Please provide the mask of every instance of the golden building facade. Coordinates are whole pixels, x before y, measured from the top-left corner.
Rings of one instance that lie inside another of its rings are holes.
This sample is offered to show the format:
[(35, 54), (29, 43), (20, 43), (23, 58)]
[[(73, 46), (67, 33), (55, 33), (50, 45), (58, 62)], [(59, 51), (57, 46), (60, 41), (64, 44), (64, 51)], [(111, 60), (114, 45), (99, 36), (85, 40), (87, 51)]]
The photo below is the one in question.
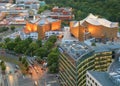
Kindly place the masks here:
[(101, 18), (99, 18), (91, 14), (88, 16), (88, 17), (81, 21), (77, 22), (71, 21), (70, 24), (70, 28), (71, 34), (77, 38), (81, 41), (83, 41), (91, 37), (98, 38), (106, 38), (110, 40), (111, 40), (117, 37), (118, 27), (118, 23), (114, 22), (111, 22), (105, 19)]
[(54, 19), (50, 19), (44, 18), (46, 19), (40, 19), (34, 22), (27, 22), (29, 21), (26, 22), (25, 33), (36, 32), (38, 32), (38, 39), (43, 39), (45, 36), (45, 32), (49, 31), (53, 30), (51, 31), (56, 31), (57, 29), (57, 31), (61, 29), (61, 20), (54, 20), (56, 19), (52, 20)]

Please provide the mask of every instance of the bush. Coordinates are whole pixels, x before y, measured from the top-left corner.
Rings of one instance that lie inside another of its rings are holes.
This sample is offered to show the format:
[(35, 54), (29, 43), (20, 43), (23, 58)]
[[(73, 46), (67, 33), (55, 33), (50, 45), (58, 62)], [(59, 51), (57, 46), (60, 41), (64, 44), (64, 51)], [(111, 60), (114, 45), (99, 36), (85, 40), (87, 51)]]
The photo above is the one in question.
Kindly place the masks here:
[(28, 67), (28, 62), (26, 60), (25, 64), (25, 67)]
[(0, 33), (8, 30), (10, 28), (6, 27), (0, 27)]
[(52, 73), (58, 73), (58, 64), (57, 63), (53, 63), (50, 67), (49, 65), (49, 72)]
[(15, 26), (11, 26), (10, 28), (13, 32), (15, 30)]
[(22, 61), (22, 57), (19, 57), (19, 61)]
[(23, 64), (27, 63), (26, 62), (26, 58), (23, 58), (22, 61)]
[(92, 44), (91, 42), (91, 46), (96, 46), (96, 43), (93, 42)]

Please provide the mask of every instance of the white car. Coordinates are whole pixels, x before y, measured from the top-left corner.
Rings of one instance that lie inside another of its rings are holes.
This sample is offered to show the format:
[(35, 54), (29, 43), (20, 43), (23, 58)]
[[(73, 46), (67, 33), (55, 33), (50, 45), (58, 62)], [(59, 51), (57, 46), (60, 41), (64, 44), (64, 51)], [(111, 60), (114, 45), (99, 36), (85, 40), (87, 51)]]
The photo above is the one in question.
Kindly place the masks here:
[(35, 86), (38, 86), (38, 82), (36, 80), (34, 83)]

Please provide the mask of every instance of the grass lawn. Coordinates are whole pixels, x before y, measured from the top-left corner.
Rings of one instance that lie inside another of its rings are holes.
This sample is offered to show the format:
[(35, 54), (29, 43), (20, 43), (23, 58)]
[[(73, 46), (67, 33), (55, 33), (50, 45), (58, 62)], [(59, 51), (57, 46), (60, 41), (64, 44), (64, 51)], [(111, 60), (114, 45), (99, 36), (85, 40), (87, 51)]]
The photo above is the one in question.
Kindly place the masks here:
[(21, 62), (14, 59), (13, 59), (6, 57), (0, 56), (0, 59), (7, 62), (13, 63), (17, 65), (19, 65), (20, 68), (22, 73), (24, 74), (28, 73), (26, 71), (26, 68)]

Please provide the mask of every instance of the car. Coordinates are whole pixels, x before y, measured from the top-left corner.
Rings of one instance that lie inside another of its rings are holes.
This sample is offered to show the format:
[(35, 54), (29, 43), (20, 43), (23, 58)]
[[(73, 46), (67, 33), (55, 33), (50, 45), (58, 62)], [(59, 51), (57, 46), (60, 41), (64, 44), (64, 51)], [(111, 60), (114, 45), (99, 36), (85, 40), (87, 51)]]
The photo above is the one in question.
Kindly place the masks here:
[(19, 69), (19, 66), (17, 65), (14, 66), (16, 67), (14, 68)]
[(35, 86), (38, 86), (38, 82), (36, 80), (34, 83)]

